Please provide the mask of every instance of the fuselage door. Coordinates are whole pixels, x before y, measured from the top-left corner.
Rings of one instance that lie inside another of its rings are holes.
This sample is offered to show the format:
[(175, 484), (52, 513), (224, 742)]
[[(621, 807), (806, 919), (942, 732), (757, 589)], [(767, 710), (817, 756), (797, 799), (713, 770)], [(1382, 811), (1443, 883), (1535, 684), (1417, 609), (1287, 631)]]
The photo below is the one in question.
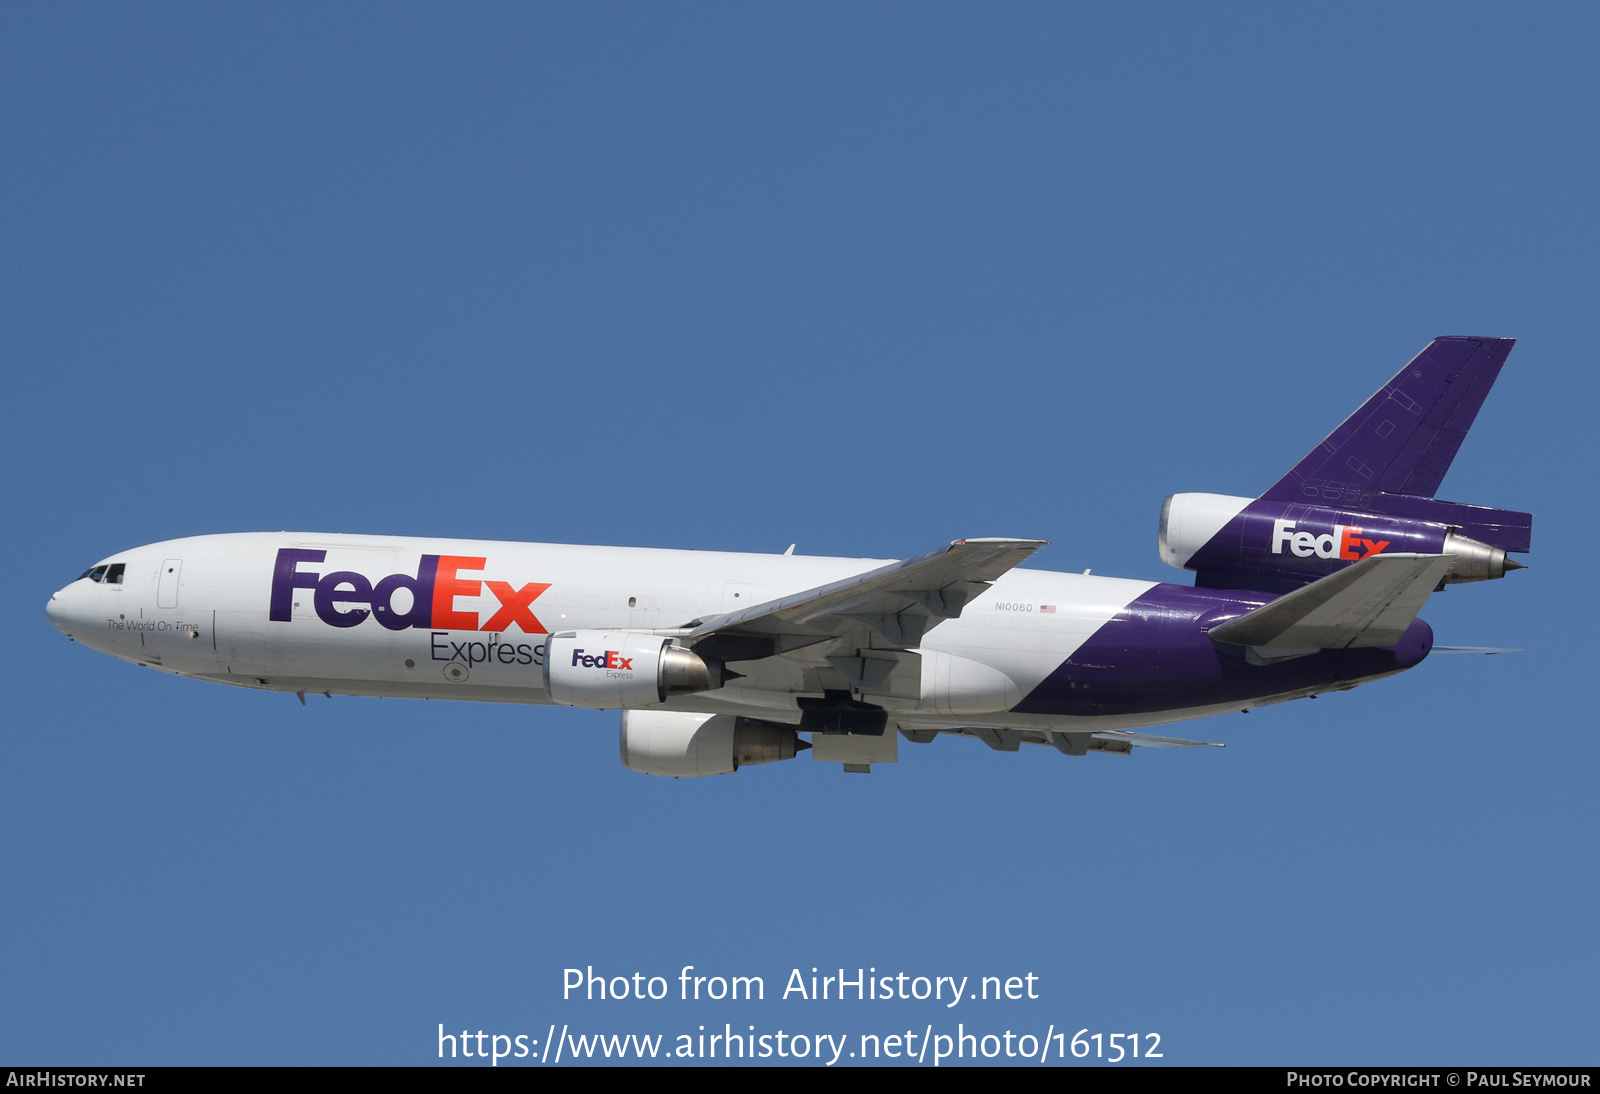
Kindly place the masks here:
[(182, 559), (167, 559), (162, 562), (157, 591), (157, 607), (162, 608), (176, 608), (178, 604), (180, 575)]

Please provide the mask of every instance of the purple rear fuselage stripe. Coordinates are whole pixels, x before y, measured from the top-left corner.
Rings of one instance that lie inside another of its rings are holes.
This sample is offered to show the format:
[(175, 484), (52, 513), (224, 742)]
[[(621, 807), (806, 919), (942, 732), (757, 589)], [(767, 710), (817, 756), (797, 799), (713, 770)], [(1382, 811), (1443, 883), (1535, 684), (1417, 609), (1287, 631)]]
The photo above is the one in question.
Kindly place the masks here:
[(1432, 632), (1426, 623), (1416, 619), (1396, 647), (1330, 650), (1267, 665), (1249, 664), (1239, 651), (1220, 650), (1206, 634), (1209, 629), (1274, 599), (1261, 593), (1160, 584), (1135, 599), (1097, 631), (1013, 709), (1018, 713), (1080, 716), (1137, 714), (1248, 701), (1308, 688), (1327, 689), (1345, 682), (1410, 668), (1425, 658), (1432, 647)]

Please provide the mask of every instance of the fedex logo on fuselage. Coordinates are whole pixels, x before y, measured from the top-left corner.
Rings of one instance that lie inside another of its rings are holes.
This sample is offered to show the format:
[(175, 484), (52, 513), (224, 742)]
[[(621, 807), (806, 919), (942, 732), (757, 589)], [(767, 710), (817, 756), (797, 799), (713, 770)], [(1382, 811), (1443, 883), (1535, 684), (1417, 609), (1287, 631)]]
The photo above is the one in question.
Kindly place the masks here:
[[(325, 561), (326, 550), (282, 547), (276, 555), (270, 598), (269, 620), (291, 622), (296, 590), (309, 590), (317, 617), (330, 626), (345, 628), (357, 626), (373, 615), (388, 630), (416, 629), (503, 632), (514, 626), (531, 635), (548, 633), (529, 607), (534, 599), (551, 587), (549, 583), (528, 583), (516, 589), (510, 583), (465, 576), (467, 572), (484, 570), (487, 557), (423, 555), (416, 574), (390, 574), (375, 583), (356, 571), (334, 571), (324, 574), (300, 567)], [(457, 598), (480, 596), (485, 588), (499, 601), (499, 609), (480, 625), (478, 612), (457, 610)], [(409, 594), (410, 606), (398, 611), (394, 604), (395, 594), (402, 589)]]
[(1294, 531), (1296, 521), (1278, 519), (1274, 521), (1271, 553), (1283, 554), (1285, 545), (1294, 556), (1304, 558), (1315, 556), (1324, 559), (1360, 560), (1381, 553), (1392, 541), (1360, 538), (1363, 528), (1334, 524), (1331, 533), (1316, 535), (1310, 532)]

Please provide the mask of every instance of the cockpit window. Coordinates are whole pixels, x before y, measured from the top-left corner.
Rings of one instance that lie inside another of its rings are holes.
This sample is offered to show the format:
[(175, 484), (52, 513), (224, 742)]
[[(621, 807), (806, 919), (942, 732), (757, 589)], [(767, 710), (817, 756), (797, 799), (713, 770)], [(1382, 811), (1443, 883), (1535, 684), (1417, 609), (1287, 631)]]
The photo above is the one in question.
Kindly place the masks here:
[(114, 564), (103, 564), (92, 568), (81, 575), (78, 580), (88, 579), (97, 583), (118, 584), (123, 583), (125, 564), (120, 563)]

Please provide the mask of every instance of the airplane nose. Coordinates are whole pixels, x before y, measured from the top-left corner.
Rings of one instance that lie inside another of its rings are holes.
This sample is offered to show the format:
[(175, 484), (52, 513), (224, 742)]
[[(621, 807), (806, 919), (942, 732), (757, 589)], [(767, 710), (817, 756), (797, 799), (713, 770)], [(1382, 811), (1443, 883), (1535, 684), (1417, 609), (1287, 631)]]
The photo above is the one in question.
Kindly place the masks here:
[(52, 594), (46, 606), (46, 614), (52, 624), (63, 633), (67, 635), (67, 616), (61, 600), (61, 593)]

